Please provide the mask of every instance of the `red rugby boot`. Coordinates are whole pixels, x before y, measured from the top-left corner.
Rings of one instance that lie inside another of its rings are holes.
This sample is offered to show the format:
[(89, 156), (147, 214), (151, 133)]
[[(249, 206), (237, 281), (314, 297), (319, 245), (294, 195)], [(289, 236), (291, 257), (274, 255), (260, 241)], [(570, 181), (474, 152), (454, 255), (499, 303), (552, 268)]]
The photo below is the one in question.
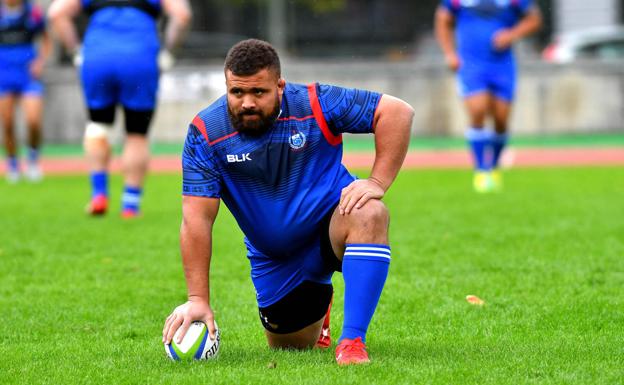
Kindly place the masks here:
[(100, 216), (106, 214), (108, 204), (108, 200), (107, 196), (103, 195), (95, 195), (91, 200), (89, 204), (87, 205), (86, 210), (87, 214), (93, 216)]
[(370, 362), (366, 349), (366, 345), (362, 341), (360, 337), (358, 337), (352, 340), (344, 338), (339, 344), (336, 349), (336, 360), (339, 366), (340, 365), (362, 364)]

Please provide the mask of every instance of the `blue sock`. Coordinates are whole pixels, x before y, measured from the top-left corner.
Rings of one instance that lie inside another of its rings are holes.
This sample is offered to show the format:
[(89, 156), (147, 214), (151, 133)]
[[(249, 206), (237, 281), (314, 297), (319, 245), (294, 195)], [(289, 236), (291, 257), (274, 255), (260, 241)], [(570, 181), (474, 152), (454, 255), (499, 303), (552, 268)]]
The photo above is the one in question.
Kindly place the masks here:
[(389, 246), (378, 244), (347, 244), (342, 264), (343, 275), (345, 284), (344, 307), (344, 321), (342, 334), (339, 340), (347, 338), (352, 339), (359, 337), (365, 342), (367, 330), (376, 308), (388, 274), (391, 255)]
[(31, 164), (35, 164), (38, 162), (39, 156), (39, 150), (36, 148), (29, 147), (28, 152), (28, 159)]
[(501, 154), (507, 143), (508, 139), (508, 133), (493, 133), (491, 141), (492, 155), (492, 168), (497, 168), (498, 166)]
[(136, 212), (140, 211), (139, 210), (141, 197), (142, 193), (142, 189), (138, 187), (134, 187), (126, 185), (124, 188), (122, 199), (122, 211), (126, 210), (130, 210)]
[(474, 128), (472, 127), (467, 129), (465, 136), (469, 145), (474, 159), (475, 167), (479, 171), (485, 171), (489, 170), (488, 163), (486, 160), (486, 150), (488, 146), (490, 134), (486, 130), (482, 128)]
[(108, 176), (107, 172), (103, 171), (93, 172), (91, 174), (92, 198), (93, 197), (100, 195), (108, 196)]
[(19, 171), (19, 162), (17, 157), (15, 156), (10, 156), (7, 158), (7, 162), (9, 170), (17, 172)]

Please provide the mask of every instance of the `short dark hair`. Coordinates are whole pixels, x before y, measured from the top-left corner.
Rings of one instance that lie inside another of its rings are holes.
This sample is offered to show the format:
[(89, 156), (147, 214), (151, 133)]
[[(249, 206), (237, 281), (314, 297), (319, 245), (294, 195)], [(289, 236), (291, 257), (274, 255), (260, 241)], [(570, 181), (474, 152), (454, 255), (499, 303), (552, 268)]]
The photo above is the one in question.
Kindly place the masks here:
[(268, 42), (256, 39), (247, 39), (235, 44), (228, 52), (225, 61), (224, 71), (230, 70), (234, 75), (241, 76), (248, 76), (253, 75), (264, 69), (268, 69), (276, 73), (278, 77), (281, 77), (281, 68), (279, 56), (274, 48)]

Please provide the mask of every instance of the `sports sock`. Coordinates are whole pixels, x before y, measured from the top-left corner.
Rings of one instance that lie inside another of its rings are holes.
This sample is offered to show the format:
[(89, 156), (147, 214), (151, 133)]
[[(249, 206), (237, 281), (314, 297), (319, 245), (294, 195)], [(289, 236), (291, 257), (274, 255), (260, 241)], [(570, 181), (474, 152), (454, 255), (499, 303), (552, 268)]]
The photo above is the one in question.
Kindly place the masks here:
[(497, 133), (493, 132), (491, 137), (492, 159), (492, 168), (497, 168), (502, 152), (506, 145), (508, 140), (508, 133)]
[(489, 134), (486, 130), (482, 128), (477, 128), (471, 127), (466, 130), (465, 136), (469, 145), (474, 159), (475, 167), (478, 171), (486, 171), (489, 169), (488, 165), (486, 161), (486, 152), (487, 146), (489, 142)]
[(8, 168), (10, 171), (17, 172), (19, 171), (19, 162), (17, 157), (15, 156), (8, 156), (7, 158), (7, 162)]
[(142, 193), (142, 188), (125, 185), (122, 200), (122, 211), (129, 211), (138, 212), (139, 210), (141, 197)]
[(347, 338), (352, 339), (359, 337), (365, 342), (366, 332), (376, 308), (388, 274), (391, 256), (390, 247), (386, 245), (376, 244), (347, 244), (343, 259), (342, 266), (345, 285), (344, 306), (344, 321), (342, 333), (340, 340)]
[(37, 163), (39, 159), (39, 149), (30, 147), (28, 149), (28, 160), (30, 164), (37, 164)]
[(98, 171), (96, 172), (92, 172), (91, 175), (92, 197), (100, 195), (108, 196), (108, 176), (107, 172), (103, 171)]

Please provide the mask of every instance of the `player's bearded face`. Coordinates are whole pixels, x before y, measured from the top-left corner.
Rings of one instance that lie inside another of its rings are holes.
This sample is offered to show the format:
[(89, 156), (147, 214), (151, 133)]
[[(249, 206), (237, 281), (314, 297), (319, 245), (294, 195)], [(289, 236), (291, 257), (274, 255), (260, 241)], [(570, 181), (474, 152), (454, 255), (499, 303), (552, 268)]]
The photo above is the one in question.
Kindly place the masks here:
[(258, 109), (246, 109), (241, 107), (235, 110), (228, 102), (228, 110), (231, 122), (234, 128), (239, 132), (257, 135), (259, 135), (267, 131), (274, 123), (280, 112), (280, 99), (276, 92), (274, 100), (275, 100), (272, 106), (269, 110), (265, 111)]
[(229, 117), (233, 127), (239, 132), (256, 135), (262, 134), (272, 127), (280, 113), (280, 107), (285, 81), (276, 74), (267, 69), (263, 69), (255, 74), (247, 76), (236, 76), (230, 70), (226, 71), (227, 103)]

